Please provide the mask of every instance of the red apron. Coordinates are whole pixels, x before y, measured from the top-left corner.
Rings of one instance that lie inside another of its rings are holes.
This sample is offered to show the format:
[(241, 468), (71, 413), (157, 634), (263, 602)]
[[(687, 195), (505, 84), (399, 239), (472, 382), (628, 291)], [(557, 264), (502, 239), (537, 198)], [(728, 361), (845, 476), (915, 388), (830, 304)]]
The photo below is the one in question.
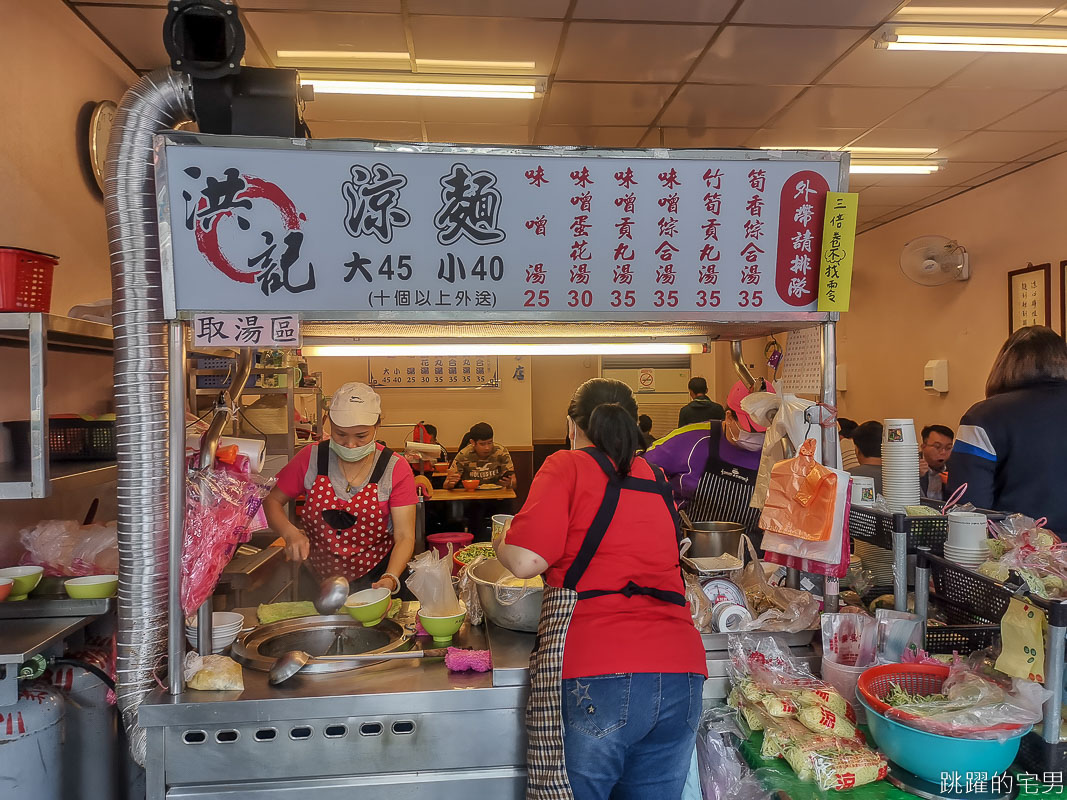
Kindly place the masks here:
[[(379, 452), (376, 463), (366, 486), (348, 501), (338, 498), (329, 476), (329, 440), (317, 444), (317, 476), (307, 495), (301, 514), (305, 535), (309, 538), (310, 548), (308, 562), (320, 578), (343, 576), (351, 581), (364, 577), (373, 571), (378, 571), (376, 578), (383, 574), (394, 540), (389, 528), (388, 512), (382, 512), (378, 494), (378, 485), (394, 454), (387, 448)], [(345, 511), (355, 517), (355, 524), (339, 531), (327, 523), (322, 512), (331, 509)]]

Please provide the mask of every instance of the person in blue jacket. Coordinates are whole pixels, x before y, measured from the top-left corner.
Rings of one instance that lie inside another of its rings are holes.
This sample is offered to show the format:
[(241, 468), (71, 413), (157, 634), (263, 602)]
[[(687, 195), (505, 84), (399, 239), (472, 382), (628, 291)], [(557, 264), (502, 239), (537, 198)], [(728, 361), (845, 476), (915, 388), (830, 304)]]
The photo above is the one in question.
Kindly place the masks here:
[(986, 399), (973, 405), (962, 418), (948, 465), (949, 494), (965, 482), (968, 488), (962, 498), (980, 508), (1022, 513), (1034, 518), (1047, 517), (1049, 530), (1067, 536), (1067, 492), (1062, 491), (1067, 474), (1067, 342), (1049, 327), (1036, 326), (1019, 329), (1007, 339), (996, 358), (986, 383)]

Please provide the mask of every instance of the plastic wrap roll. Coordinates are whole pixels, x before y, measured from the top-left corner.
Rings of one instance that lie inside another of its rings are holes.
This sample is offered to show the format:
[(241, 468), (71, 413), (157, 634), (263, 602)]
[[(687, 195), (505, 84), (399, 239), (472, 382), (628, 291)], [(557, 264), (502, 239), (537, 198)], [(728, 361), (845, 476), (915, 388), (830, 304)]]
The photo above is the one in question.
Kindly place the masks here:
[[(247, 457), (252, 472), (257, 474), (261, 472), (264, 466), (266, 456), (264, 440), (230, 437), (220, 437), (219, 448), (236, 445), (240, 456)], [(193, 434), (186, 437), (186, 448), (187, 454), (198, 452), (200, 448), (201, 436)]]

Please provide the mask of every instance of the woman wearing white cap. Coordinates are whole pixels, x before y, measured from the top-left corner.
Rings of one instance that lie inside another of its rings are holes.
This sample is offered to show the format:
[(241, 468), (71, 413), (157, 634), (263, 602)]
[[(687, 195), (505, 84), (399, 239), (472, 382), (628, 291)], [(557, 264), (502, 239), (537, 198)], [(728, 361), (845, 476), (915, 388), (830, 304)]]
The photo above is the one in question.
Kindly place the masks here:
[[(270, 527), (286, 541), (287, 559), (307, 562), (320, 579), (340, 575), (348, 579), (354, 591), (369, 586), (399, 590), (399, 576), (414, 552), (416, 492), (412, 470), (406, 460), (376, 442), (376, 435), (381, 416), (381, 398), (365, 383), (347, 383), (334, 394), (330, 409), (330, 439), (306, 447), (278, 473), (276, 484), (263, 503)], [(307, 497), (300, 513), (303, 530), (290, 523), (284, 506), (302, 493)]]

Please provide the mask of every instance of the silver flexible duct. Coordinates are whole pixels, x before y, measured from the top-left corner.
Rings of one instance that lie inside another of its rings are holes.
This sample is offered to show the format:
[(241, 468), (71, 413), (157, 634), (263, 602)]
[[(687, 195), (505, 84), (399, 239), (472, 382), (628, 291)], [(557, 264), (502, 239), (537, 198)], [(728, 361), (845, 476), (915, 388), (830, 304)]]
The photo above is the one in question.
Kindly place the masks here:
[(135, 762), (144, 765), (147, 735), (137, 724), (138, 706), (155, 686), (153, 671), (166, 651), (168, 596), (168, 507), (167, 342), (163, 311), (152, 141), (153, 135), (192, 118), (191, 88), (187, 78), (164, 67), (141, 78), (123, 96), (112, 130), (105, 181), (105, 199), (113, 288), (114, 372), (118, 466), (118, 542), (120, 562), (118, 596), (117, 701)]

